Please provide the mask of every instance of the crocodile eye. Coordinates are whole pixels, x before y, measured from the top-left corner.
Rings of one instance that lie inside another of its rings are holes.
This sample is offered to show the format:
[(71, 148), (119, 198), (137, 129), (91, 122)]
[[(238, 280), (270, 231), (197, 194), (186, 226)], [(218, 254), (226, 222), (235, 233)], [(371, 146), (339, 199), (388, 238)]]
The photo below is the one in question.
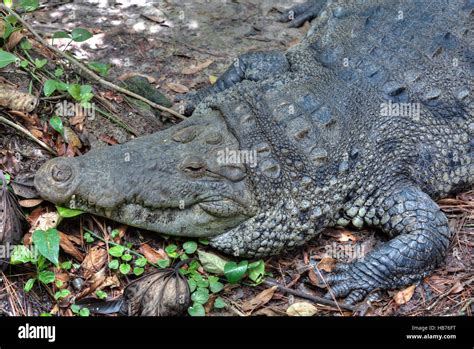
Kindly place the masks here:
[(67, 165), (63, 164), (56, 164), (52, 169), (52, 177), (55, 181), (60, 182), (64, 182), (70, 179), (71, 178), (73, 173), (71, 167)]
[(220, 133), (216, 132), (211, 132), (206, 135), (205, 140), (207, 144), (213, 144), (213, 145), (221, 143), (222, 139), (222, 135)]
[(194, 126), (190, 126), (179, 130), (172, 135), (172, 139), (177, 142), (182, 143), (187, 143), (193, 140), (196, 136), (196, 130)]

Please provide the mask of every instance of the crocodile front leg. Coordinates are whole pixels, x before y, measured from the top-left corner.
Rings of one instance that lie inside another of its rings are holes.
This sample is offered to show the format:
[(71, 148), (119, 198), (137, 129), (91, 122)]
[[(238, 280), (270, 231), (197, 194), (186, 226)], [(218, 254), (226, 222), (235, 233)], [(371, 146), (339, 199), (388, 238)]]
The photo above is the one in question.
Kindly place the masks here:
[(280, 73), (283, 73), (289, 70), (289, 64), (284, 53), (279, 51), (270, 51), (268, 52), (252, 52), (246, 53), (238, 57), (234, 62), (218, 79), (213, 85), (185, 95), (176, 97), (177, 102), (184, 101), (184, 107), (183, 113), (188, 116), (191, 115), (197, 105), (206, 97), (225, 90), (235, 85), (244, 80), (258, 81)]
[(307, 2), (293, 6), (287, 10), (280, 16), (279, 21), (282, 22), (289, 22), (288, 27), (294, 28), (301, 27), (306, 21), (310, 21), (318, 16), (321, 10), (326, 3), (326, 0), (309, 0)]
[[(355, 303), (362, 300), (371, 292), (378, 289), (392, 289), (409, 285), (421, 280), (432, 272), (434, 268), (442, 262), (448, 248), (451, 234), (446, 217), (435, 202), (418, 188), (410, 186), (395, 191), (384, 199), (380, 199), (378, 208), (372, 207), (367, 211), (378, 212), (365, 220), (378, 222), (377, 226), (390, 235), (396, 237), (359, 260), (350, 264), (339, 264), (332, 273), (328, 275), (326, 280), (330, 286), (332, 294), (336, 297), (346, 297), (346, 303)], [(332, 297), (329, 292), (326, 297)]]

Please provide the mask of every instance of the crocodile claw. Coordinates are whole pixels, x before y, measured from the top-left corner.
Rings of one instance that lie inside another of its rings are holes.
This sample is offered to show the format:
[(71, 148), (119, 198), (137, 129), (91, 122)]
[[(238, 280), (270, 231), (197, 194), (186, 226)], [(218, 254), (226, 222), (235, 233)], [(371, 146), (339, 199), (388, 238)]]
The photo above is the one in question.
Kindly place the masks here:
[(378, 289), (383, 288), (384, 284), (383, 282), (379, 282), (370, 272), (367, 272), (366, 267), (362, 267), (363, 262), (358, 261), (350, 264), (339, 263), (332, 273), (326, 275), (325, 278), (330, 290), (326, 293), (325, 298), (331, 299), (336, 298), (345, 298), (345, 304), (355, 304), (364, 300), (370, 294)]

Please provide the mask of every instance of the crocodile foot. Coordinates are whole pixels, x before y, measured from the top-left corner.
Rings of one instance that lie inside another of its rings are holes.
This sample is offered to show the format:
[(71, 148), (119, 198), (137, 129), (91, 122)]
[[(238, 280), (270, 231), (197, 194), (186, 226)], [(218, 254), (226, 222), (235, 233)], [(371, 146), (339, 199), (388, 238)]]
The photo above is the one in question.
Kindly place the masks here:
[(287, 10), (277, 19), (281, 22), (289, 22), (288, 27), (294, 28), (301, 27), (306, 21), (310, 21), (318, 16), (322, 8), (326, 2), (325, 0), (309, 0), (307, 2), (293, 6)]

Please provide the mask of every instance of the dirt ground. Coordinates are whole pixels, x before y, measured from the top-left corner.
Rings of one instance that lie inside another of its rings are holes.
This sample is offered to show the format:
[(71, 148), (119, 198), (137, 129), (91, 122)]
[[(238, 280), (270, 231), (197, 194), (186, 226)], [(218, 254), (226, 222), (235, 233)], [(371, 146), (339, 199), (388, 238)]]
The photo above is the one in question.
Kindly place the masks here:
[[(94, 33), (94, 37), (82, 43), (69, 45), (76, 56), (89, 61), (98, 61), (112, 64), (109, 79), (116, 82), (126, 74), (140, 74), (147, 77), (159, 91), (173, 101), (176, 95), (208, 85), (240, 54), (254, 50), (283, 50), (297, 43), (308, 28), (308, 24), (301, 28), (293, 29), (275, 20), (279, 13), (277, 9), (289, 7), (291, 2), (282, 0), (266, 1), (251, 0), (149, 1), (82, 0), (70, 3), (54, 2), (24, 17), (40, 34), (47, 37), (53, 32), (81, 27)], [(440, 201), (441, 206), (448, 215), (455, 234), (446, 263), (421, 284), (407, 290), (384, 293), (381, 299), (365, 306), (361, 313), (368, 315), (472, 315), (474, 310), (473, 295), (474, 271), (474, 191)], [(265, 261), (267, 269), (278, 283), (309, 295), (320, 296), (325, 292), (318, 287), (314, 272), (309, 271), (314, 264), (328, 261), (325, 252), (328, 246), (359, 248), (367, 251), (383, 241), (383, 237), (372, 231), (329, 230), (304, 247)], [(95, 85), (96, 91), (109, 106), (109, 110), (133, 130), (129, 131), (104, 117), (84, 121), (80, 129), (74, 128), (86, 146), (81, 150), (124, 142), (134, 137), (151, 133), (170, 126), (177, 121), (138, 111), (122, 96)], [(299, 297), (276, 291), (270, 301), (253, 308), (247, 306), (266, 286), (227, 285), (222, 296), (229, 306), (224, 310), (207, 309), (209, 315), (284, 315), (289, 305), (303, 300)], [(1, 312), (12, 315), (31, 315), (50, 311), (53, 303), (50, 295), (38, 286), (26, 294), (22, 288), (29, 272), (15, 269), (5, 274), (0, 287), (3, 291)], [(23, 138), (10, 128), (0, 125), (0, 143), (4, 160), (0, 168), (17, 175), (34, 174), (38, 167), (51, 156), (35, 144)], [(81, 240), (82, 225), (107, 231), (107, 226), (115, 228), (121, 225), (102, 219), (85, 215), (61, 225), (61, 230)], [(121, 241), (140, 245), (145, 243), (160, 251), (170, 241), (129, 227)], [(353, 313), (317, 304), (317, 315), (349, 316)], [(110, 297), (118, 296), (129, 279), (118, 280), (109, 292)], [(64, 48), (68, 41), (56, 38), (55, 43)], [(92, 247), (83, 245), (81, 252), (86, 255)], [(64, 315), (72, 315), (60, 306), (58, 312)], [(20, 159), (14, 159), (12, 154), (21, 154)], [(350, 255), (344, 256), (340, 259), (350, 261)], [(399, 299), (404, 296), (409, 300), (405, 302)]]

